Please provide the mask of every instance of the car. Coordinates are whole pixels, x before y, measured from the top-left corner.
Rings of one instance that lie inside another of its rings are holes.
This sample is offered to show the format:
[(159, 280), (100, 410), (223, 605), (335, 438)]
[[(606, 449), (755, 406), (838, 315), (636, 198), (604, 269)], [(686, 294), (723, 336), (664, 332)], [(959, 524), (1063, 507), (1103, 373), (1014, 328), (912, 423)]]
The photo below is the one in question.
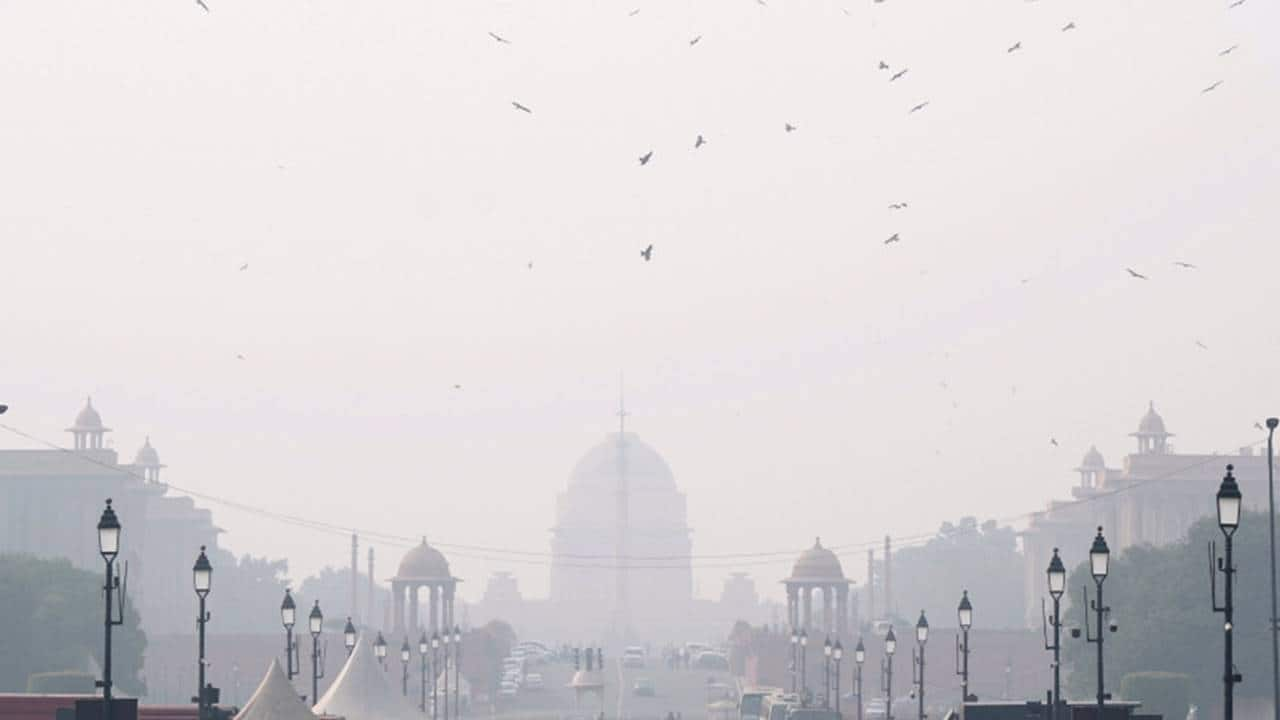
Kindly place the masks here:
[(654, 697), (657, 693), (652, 679), (645, 677), (641, 677), (636, 680), (633, 687), (633, 695), (644, 697)]
[(543, 676), (539, 673), (529, 673), (524, 677), (523, 688), (526, 690), (541, 690), (545, 688), (545, 684)]
[(865, 720), (884, 720), (886, 717), (886, 703), (884, 698), (877, 697), (868, 701), (865, 707)]
[(763, 699), (780, 691), (775, 688), (761, 687), (763, 688), (748, 688), (743, 691), (738, 705), (739, 713), (739, 720), (761, 720)]
[(499, 697), (512, 697), (516, 696), (519, 690), (519, 687), (516, 683), (504, 680), (500, 685), (499, 690)]
[(786, 720), (788, 711), (792, 708), (800, 705), (799, 698), (794, 694), (787, 694), (775, 693), (762, 698), (760, 717), (764, 720)]
[(722, 653), (714, 651), (708, 650), (699, 653), (693, 657), (691, 663), (692, 667), (707, 670), (729, 670), (729, 664), (727, 656)]
[(832, 709), (792, 707), (786, 714), (786, 720), (841, 720), (841, 714)]

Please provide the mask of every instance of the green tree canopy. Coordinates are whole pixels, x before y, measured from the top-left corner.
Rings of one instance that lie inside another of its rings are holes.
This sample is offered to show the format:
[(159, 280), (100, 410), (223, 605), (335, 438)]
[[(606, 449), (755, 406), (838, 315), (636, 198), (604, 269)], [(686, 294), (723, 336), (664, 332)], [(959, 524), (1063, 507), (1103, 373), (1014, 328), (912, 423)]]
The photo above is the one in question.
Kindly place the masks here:
[[(22, 692), (27, 689), (29, 676), (40, 673), (87, 670), (91, 659), (100, 668), (102, 664), (104, 608), (102, 590), (105, 575), (76, 569), (65, 559), (42, 559), (27, 555), (0, 555), (0, 633), (5, 649), (0, 655), (0, 691)], [(121, 692), (140, 695), (144, 689), (139, 678), (146, 636), (139, 630), (139, 618), (131, 602), (126, 605), (125, 624), (113, 629), (113, 681)]]
[[(1138, 546), (1112, 555), (1109, 574), (1103, 585), (1104, 600), (1119, 628), (1116, 633), (1106, 632), (1104, 666), (1107, 691), (1121, 698), (1121, 680), (1126, 674), (1155, 672), (1180, 673), (1190, 677), (1190, 701), (1204, 710), (1220, 713), (1223, 669), (1223, 616), (1211, 612), (1209, 542), (1216, 542), (1219, 554), (1223, 549), (1223, 537), (1214, 517), (1206, 517), (1192, 526), (1185, 541), (1164, 547)], [(1236, 689), (1237, 697), (1270, 697), (1269, 585), (1268, 526), (1266, 513), (1246, 513), (1234, 538), (1234, 563), (1239, 571), (1235, 588), (1235, 664), (1245, 679)], [(1064, 652), (1071, 669), (1067, 688), (1072, 699), (1090, 699), (1096, 695), (1096, 646), (1084, 642), (1084, 636), (1077, 640), (1064, 636)], [(1095, 585), (1085, 562), (1070, 573), (1068, 590), (1072, 608), (1063, 612), (1064, 624), (1083, 629), (1082, 590), (1087, 587), (1090, 599), (1095, 598)], [(1082, 538), (1078, 549), (1072, 549), (1068, 557), (1087, 557), (1090, 538)], [(1212, 488), (1205, 493), (1206, 509), (1213, 511)], [(1096, 631), (1094, 614), (1090, 613), (1090, 629)], [(1219, 601), (1224, 587), (1218, 574)]]
[(989, 628), (1018, 628), (1024, 626), (1024, 603), (1022, 587), (1022, 560), (1016, 546), (1016, 534), (1011, 528), (998, 526), (993, 519), (979, 525), (975, 517), (964, 517), (956, 524), (944, 522), (936, 535), (923, 545), (898, 550), (893, 555), (894, 597), (899, 610), (913, 626), (918, 611), (924, 608), (931, 623), (937, 627), (955, 627), (957, 623), (957, 607), (963, 590), (968, 589), (974, 608), (974, 626)]

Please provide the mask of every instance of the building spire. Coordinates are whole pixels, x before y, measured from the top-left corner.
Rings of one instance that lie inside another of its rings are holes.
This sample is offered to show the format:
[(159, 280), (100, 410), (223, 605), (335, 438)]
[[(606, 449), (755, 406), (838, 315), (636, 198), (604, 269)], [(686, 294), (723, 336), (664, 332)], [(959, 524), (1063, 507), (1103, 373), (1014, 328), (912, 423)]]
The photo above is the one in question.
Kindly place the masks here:
[(625, 420), (628, 415), (625, 409), (625, 387), (622, 373), (620, 371), (619, 380), (619, 408), (617, 415), (619, 418), (619, 435), (625, 434)]

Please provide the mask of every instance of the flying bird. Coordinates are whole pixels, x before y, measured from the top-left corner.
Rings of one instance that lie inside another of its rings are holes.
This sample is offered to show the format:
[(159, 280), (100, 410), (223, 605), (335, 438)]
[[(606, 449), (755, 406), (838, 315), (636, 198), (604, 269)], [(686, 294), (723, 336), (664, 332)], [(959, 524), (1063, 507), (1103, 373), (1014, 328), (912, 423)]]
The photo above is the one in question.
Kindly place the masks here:
[(1175, 261), (1173, 264), (1180, 267), (1190, 269), (1195, 269), (1198, 267), (1195, 265), (1187, 262), (1179, 261)]
[(890, 82), (894, 81), (904, 76), (908, 72), (908, 68), (905, 68), (893, 74), (890, 78)]
[(528, 107), (516, 101), (512, 101), (512, 106), (516, 109), (524, 112), (532, 115), (532, 110)]
[(698, 148), (707, 143), (706, 142), (703, 136), (700, 133), (695, 140), (694, 149)]
[(241, 354), (237, 354), (236, 357), (239, 360), (245, 360), (245, 357)]
[(914, 113), (923, 109), (930, 103), (926, 101), (924, 102), (913, 106), (909, 112), (909, 114)]
[(4, 414), (8, 409), (7, 405), (0, 404), (0, 414)]
[(696, 45), (702, 38), (702, 36), (700, 35), (695, 37), (689, 41), (689, 45), (692, 46)]
[(496, 41), (501, 44), (510, 44), (509, 40), (489, 30), (488, 35)]
[(1065, 25), (1061, 28), (1061, 31), (1065, 32), (1076, 28), (1074, 21), (1070, 21)]
[(651, 259), (653, 249), (653, 245), (649, 244), (645, 249), (640, 252), (640, 255), (643, 257), (644, 261), (649, 262)]
[(1228, 8), (1229, 9), (1237, 7), (1243, 4), (1246, 0), (1234, 0), (1233, 2), (1229, 3)]
[(1195, 343), (1199, 348), (1206, 350), (1208, 350), (1207, 346), (1202, 342), (1200, 340), (1196, 340)]
[(454, 384), (453, 387), (453, 389), (458, 390), (462, 389), (462, 386), (459, 384)]
[(1012, 53), (1016, 51), (1021, 49), (1021, 42), (1019, 41), (1007, 48), (1007, 53)]
[(641, 8), (637, 8), (628, 13), (628, 17), (633, 17), (639, 14)]
[(878, 65), (878, 69), (882, 70), (886, 70), (890, 68), (888, 64), (881, 60)]
[(900, 238), (898, 233), (895, 233), (883, 242), (886, 245), (897, 242), (900, 242)]
[(1056, 447), (1060, 446), (1059, 445), (1058, 441), (1054, 438), (1050, 437), (1050, 444)]
[(1219, 56), (1225, 56), (1231, 53), (1238, 48), (1238, 43), (1223, 50), (1218, 53)]
[(202, 0), (195, 0), (197, 5), (203, 9), (207, 14), (210, 10), (206, 3)]
[(1255, 421), (1254, 426), (1254, 427), (1259, 430), (1265, 430), (1265, 429), (1261, 423)]
[(249, 267), (249, 263), (243, 263), (239, 268), (240, 271), (245, 271)]
[(798, 128), (790, 124), (789, 122), (784, 125), (785, 132), (789, 133), (794, 131)]
[(1201, 93), (1204, 94), (1214, 90), (1221, 85), (1223, 81), (1219, 80), (1201, 90)]
[(904, 209), (908, 207), (908, 205), (905, 201), (900, 203), (893, 203), (888, 206), (889, 209), (894, 210)]
[(1150, 278), (1130, 268), (1125, 267), (1125, 271), (1131, 276), (1136, 279), (1141, 279), (1146, 280)]
[(639, 164), (642, 166), (647, 165), (653, 154), (651, 150), (646, 153), (638, 158)]

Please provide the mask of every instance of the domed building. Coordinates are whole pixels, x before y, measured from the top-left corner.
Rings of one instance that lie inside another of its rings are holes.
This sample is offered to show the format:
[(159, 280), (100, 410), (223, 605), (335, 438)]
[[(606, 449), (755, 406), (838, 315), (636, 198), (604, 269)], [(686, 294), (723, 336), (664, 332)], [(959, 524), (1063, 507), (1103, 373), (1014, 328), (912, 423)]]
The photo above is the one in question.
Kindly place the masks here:
[[(586, 452), (572, 469), (567, 489), (559, 494), (551, 542), (553, 559), (550, 582), (551, 602), (607, 625), (619, 636), (666, 623), (688, 611), (693, 597), (690, 529), (687, 524), (686, 499), (676, 486), (673, 471), (659, 453), (635, 434), (620, 429)], [(631, 602), (631, 598), (643, 598), (643, 603)]]
[[(833, 551), (821, 545), (820, 539), (815, 539), (814, 545), (800, 554), (793, 566), (791, 574), (783, 583), (786, 587), (788, 619), (789, 627), (811, 631), (816, 630), (828, 635), (834, 634), (845, 635), (849, 613), (849, 581), (845, 576), (839, 559)], [(816, 591), (822, 594), (821, 622), (815, 626), (813, 619), (813, 597)]]
[[(434, 633), (441, 628), (447, 629), (454, 626), (454, 603), (457, 583), (461, 580), (452, 576), (448, 562), (441, 552), (432, 546), (423, 538), (420, 544), (410, 549), (401, 560), (395, 577), (391, 579), (393, 603), (393, 626), (395, 634), (403, 634), (407, 630), (415, 634), (421, 630)], [(428, 619), (425, 625), (419, 623), (419, 609), (421, 605), (419, 593), (422, 588), (428, 589), (427, 607)]]

